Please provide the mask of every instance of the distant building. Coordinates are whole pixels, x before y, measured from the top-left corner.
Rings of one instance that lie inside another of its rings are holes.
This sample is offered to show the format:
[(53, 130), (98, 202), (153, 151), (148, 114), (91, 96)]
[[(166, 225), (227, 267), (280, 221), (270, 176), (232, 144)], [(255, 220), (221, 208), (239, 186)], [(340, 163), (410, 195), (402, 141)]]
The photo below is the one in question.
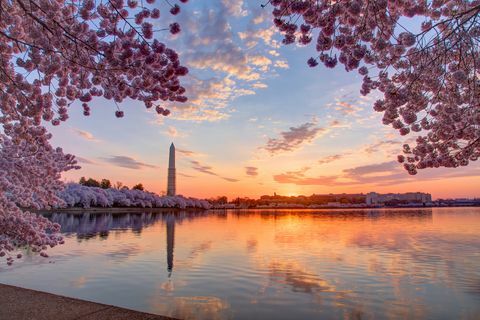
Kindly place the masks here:
[(431, 194), (418, 192), (412, 192), (400, 194), (397, 193), (379, 194), (375, 192), (371, 192), (366, 195), (366, 204), (369, 205), (399, 204), (407, 204), (411, 203), (424, 204), (431, 203), (432, 199)]
[(167, 196), (175, 196), (176, 194), (176, 178), (175, 157), (175, 147), (173, 143), (172, 143), (170, 147), (169, 154), (169, 164), (168, 171), (167, 192)]

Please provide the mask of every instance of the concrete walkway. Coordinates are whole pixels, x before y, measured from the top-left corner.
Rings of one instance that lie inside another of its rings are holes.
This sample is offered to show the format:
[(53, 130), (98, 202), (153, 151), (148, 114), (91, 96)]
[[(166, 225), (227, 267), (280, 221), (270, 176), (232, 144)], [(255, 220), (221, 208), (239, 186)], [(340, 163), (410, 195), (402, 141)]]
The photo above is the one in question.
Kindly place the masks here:
[(48, 293), (21, 288), (8, 285), (0, 284), (0, 319), (11, 320), (28, 320), (32, 319), (37, 320), (71, 320), (75, 319), (90, 320), (100, 319), (113, 320), (134, 320), (143, 319), (172, 320), (172, 318), (125, 309), (113, 306), (107, 305), (70, 298)]

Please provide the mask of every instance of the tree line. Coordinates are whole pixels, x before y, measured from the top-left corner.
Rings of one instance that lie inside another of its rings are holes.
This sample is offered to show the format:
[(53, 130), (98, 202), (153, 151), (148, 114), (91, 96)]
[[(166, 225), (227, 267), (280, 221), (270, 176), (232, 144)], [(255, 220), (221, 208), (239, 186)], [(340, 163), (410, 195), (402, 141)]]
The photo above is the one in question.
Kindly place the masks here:
[[(131, 189), (130, 188), (122, 183), (118, 181), (114, 184), (112, 184), (110, 180), (104, 178), (99, 181), (89, 177), (87, 180), (84, 176), (79, 179), (79, 184), (84, 186), (91, 187), (96, 187), (104, 189), (108, 189), (112, 188), (120, 190), (122, 189), (127, 190)], [(138, 190), (145, 191), (144, 187), (142, 183), (138, 183), (132, 187), (132, 190)]]

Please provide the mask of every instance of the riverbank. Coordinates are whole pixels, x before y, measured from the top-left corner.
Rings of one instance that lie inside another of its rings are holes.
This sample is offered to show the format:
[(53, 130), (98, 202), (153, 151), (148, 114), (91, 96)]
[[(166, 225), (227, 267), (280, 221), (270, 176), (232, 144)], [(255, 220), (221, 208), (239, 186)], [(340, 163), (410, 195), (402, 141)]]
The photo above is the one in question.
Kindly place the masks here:
[(141, 312), (103, 304), (76, 299), (48, 293), (17, 287), (8, 285), (0, 284), (0, 319), (18, 320), (22, 319), (49, 320), (53, 319), (62, 320), (76, 319), (83, 320), (93, 320), (97, 319), (108, 320), (135, 320), (144, 319), (167, 320), (175, 320), (172, 318)]

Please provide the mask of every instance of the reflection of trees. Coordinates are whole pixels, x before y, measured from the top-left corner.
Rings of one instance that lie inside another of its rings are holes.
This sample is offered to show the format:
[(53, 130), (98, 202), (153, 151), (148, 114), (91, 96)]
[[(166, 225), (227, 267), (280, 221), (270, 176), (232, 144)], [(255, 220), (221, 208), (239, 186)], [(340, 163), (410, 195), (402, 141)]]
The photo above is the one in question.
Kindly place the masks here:
[(332, 219), (336, 220), (367, 219), (382, 219), (417, 218), (422, 220), (427, 219), (431, 219), (433, 214), (432, 208), (409, 208), (387, 209), (380, 208), (378, 209), (308, 209), (270, 209), (244, 210), (240, 209), (231, 211), (232, 216), (239, 218), (245, 218), (260, 215), (261, 218), (267, 220), (280, 220), (294, 216), (295, 217), (309, 217), (320, 218), (328, 220)]
[(49, 219), (61, 225), (61, 232), (67, 234), (76, 234), (78, 239), (88, 239), (95, 237), (108, 238), (110, 230), (131, 230), (136, 233), (140, 233), (144, 228), (152, 226), (158, 223), (171, 223), (172, 218), (174, 223), (206, 216), (208, 212), (178, 211), (167, 211), (159, 213), (126, 213), (122, 214), (108, 213), (104, 214), (90, 213), (79, 214), (57, 213), (52, 214)]

